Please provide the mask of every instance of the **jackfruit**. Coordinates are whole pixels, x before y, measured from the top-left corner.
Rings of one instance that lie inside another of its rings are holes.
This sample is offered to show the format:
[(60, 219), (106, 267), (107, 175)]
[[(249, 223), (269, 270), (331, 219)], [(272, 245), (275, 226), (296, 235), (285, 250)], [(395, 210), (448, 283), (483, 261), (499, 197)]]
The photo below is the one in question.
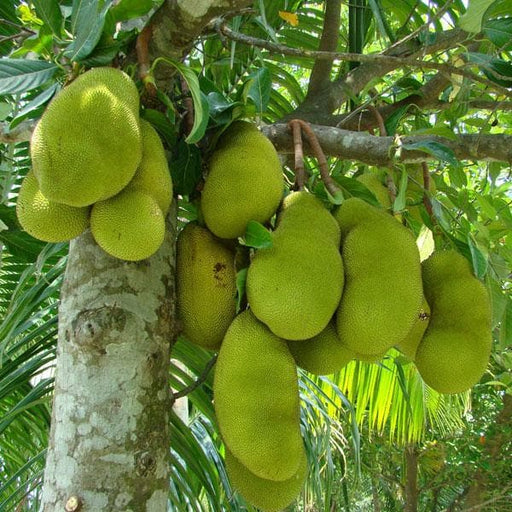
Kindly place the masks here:
[(422, 302), (422, 290), (420, 256), (413, 236), (405, 227), (388, 214), (357, 198), (350, 198), (345, 201), (334, 215), (340, 226), (342, 234), (342, 254), (345, 270), (345, 287), (337, 313), (337, 329), (339, 337), (353, 351), (363, 356), (374, 356), (385, 352), (408, 334), (416, 318)]
[(416, 353), (415, 363), (424, 381), (437, 392), (450, 394), (462, 392), (470, 388), (480, 380), (488, 364), (492, 344), (490, 303), (486, 288), (473, 274), (469, 262), (460, 254), (453, 250), (447, 251), (436, 251), (422, 264), (424, 292), (431, 309), (431, 319)]
[(150, 196), (140, 191), (128, 190), (124, 191), (109, 199), (95, 203), (92, 209), (90, 221), (92, 234), (95, 240), (102, 249), (110, 255), (123, 260), (136, 261), (148, 258), (158, 250), (164, 240), (165, 230), (165, 223), (163, 215), (156, 201)]
[(21, 186), (17, 200), (16, 211), (18, 219), (24, 230), (37, 239), (48, 242), (62, 242), (70, 240), (81, 234), (89, 225), (89, 207), (77, 208), (50, 201), (41, 193), (37, 180), (31, 170), (24, 179)]
[[(246, 287), (248, 301), (255, 316), (267, 325), (274, 334), (287, 340), (303, 340), (317, 335), (327, 326), (339, 303), (343, 288), (343, 264), (338, 246), (339, 232), (335, 228), (330, 212), (317, 200), (311, 202), (307, 192), (297, 192), (292, 195), (300, 200), (289, 201), (279, 218), (279, 223), (273, 235), (273, 247), (258, 250), (248, 269)], [(312, 219), (311, 223), (307, 222), (308, 216)]]
[(65, 88), (53, 99), (39, 121), (33, 134), (30, 147), (33, 169), (42, 192), (49, 200), (77, 207), (86, 206), (113, 196), (122, 190), (132, 178), (141, 159), (142, 147), (139, 125), (139, 105), (137, 89), (129, 77), (121, 71), (113, 68), (97, 68), (86, 72)]
[(168, 165), (167, 159), (163, 145), (157, 132), (149, 122), (141, 119), (140, 126), (142, 141), (142, 158), (140, 163), (134, 176), (126, 188), (142, 191), (154, 198), (157, 202), (165, 218), (169, 210), (172, 201), (173, 189), (172, 180)]
[(180, 233), (177, 240), (177, 308), (184, 335), (191, 342), (212, 350), (218, 349), (227, 330), (236, 313), (236, 275), (234, 259), (234, 254), (217, 239), (207, 229), (190, 222)]
[(229, 450), (226, 450), (226, 470), (233, 487), (242, 495), (247, 502), (265, 512), (276, 512), (282, 510), (293, 502), (299, 494), (307, 476), (307, 458), (303, 450), (298, 470), (291, 478), (283, 481), (275, 481), (261, 478), (253, 474), (241, 463), (232, 454)]
[(338, 337), (334, 323), (330, 322), (322, 332), (310, 339), (295, 341), (288, 341), (288, 346), (298, 366), (316, 375), (327, 375), (338, 371), (354, 358), (355, 354), (347, 347), (342, 342)]
[(377, 200), (384, 209), (391, 209), (392, 204), (390, 196), (387, 188), (376, 174), (368, 171), (361, 174), (356, 179), (367, 187), (375, 196)]
[(235, 142), (230, 140), (229, 132), (226, 136), (228, 140), (221, 143), (221, 147), (212, 154), (209, 165), (209, 172), (203, 188), (201, 202), (202, 211), (206, 225), (217, 237), (229, 239), (245, 235), (247, 223), (252, 220), (265, 224), (274, 214), (282, 198), (284, 183), (281, 166), (277, 153), (269, 140), (254, 127), (243, 129)]
[(285, 342), (270, 332), (266, 326), (258, 321), (250, 311), (246, 309), (233, 320), (222, 342), (215, 369), (213, 390), (215, 411), (221, 435), (226, 445), (236, 458), (253, 474), (267, 480), (283, 481), (292, 478), (297, 472), (303, 456), (304, 447), (300, 432), (299, 397), (296, 364)]
[(416, 319), (406, 337), (400, 342), (396, 346), (405, 356), (414, 361), (417, 349), (429, 324), (431, 311), (426, 299), (424, 298)]

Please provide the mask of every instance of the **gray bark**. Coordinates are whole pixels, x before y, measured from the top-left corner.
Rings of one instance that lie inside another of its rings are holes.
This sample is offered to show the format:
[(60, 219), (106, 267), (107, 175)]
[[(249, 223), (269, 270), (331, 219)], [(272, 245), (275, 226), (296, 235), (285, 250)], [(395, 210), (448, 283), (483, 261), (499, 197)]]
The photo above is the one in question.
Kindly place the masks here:
[(169, 223), (166, 238), (158, 252), (149, 259), (138, 262), (126, 262), (110, 257), (97, 246), (89, 232), (71, 242), (68, 264), (61, 293), (56, 379), (52, 423), (44, 481), (42, 511), (134, 511), (162, 512), (166, 510), (169, 485), (168, 458), (169, 451), (168, 414), (170, 409), (169, 366), (169, 350), (174, 327), (174, 258), (175, 220)]

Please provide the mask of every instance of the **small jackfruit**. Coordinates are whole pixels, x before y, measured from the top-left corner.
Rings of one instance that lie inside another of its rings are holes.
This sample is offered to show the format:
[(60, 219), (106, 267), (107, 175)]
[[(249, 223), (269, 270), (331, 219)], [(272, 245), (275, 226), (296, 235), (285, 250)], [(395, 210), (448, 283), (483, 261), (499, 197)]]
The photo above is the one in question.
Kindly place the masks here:
[(376, 174), (372, 172), (368, 171), (361, 174), (356, 179), (367, 187), (375, 196), (377, 200), (384, 209), (390, 209), (392, 205), (390, 196), (387, 188)]
[(148, 258), (157, 251), (163, 242), (165, 233), (165, 222), (162, 212), (153, 198), (143, 192), (132, 190), (123, 190), (122, 192), (109, 199), (95, 203), (92, 209), (90, 221), (91, 225), (91, 232), (96, 242), (105, 252), (119, 259), (131, 261), (136, 261)]
[(33, 169), (42, 192), (49, 200), (77, 207), (86, 206), (113, 196), (122, 190), (132, 178), (141, 159), (142, 147), (139, 125), (139, 105), (137, 88), (126, 74), (114, 68), (95, 68), (81, 75), (55, 97), (44, 112), (33, 134), (30, 147)]
[[(338, 249), (339, 231), (335, 228), (330, 212), (317, 200), (310, 202), (307, 192), (297, 192), (292, 196), (300, 200), (290, 201), (279, 217), (279, 224), (273, 235), (273, 247), (258, 250), (248, 268), (246, 288), (248, 301), (255, 316), (267, 325), (274, 334), (286, 340), (303, 340), (317, 335), (326, 327), (337, 308), (342, 293), (344, 280), (342, 259)], [(308, 215), (312, 219), (311, 223), (307, 223)]]
[(232, 454), (229, 450), (226, 450), (226, 470), (233, 487), (242, 495), (247, 502), (265, 512), (276, 512), (282, 510), (293, 502), (298, 496), (307, 476), (307, 458), (304, 450), (300, 461), (298, 470), (293, 476), (288, 479), (281, 481), (275, 481), (261, 478), (253, 474), (241, 463)]
[(300, 430), (299, 397), (296, 364), (285, 342), (276, 336), (263, 324), (258, 321), (250, 311), (246, 310), (234, 319), (225, 336), (220, 349), (215, 369), (213, 390), (215, 411), (221, 435), (226, 445), (236, 458), (252, 473), (258, 477), (269, 480), (282, 481), (292, 478), (297, 472), (303, 456), (304, 448)]
[(245, 127), (235, 139), (226, 134), (228, 141), (223, 143), (221, 138), (221, 147), (213, 153), (209, 165), (209, 172), (202, 191), (201, 206), (206, 225), (217, 237), (229, 239), (245, 235), (247, 223), (252, 220), (265, 224), (274, 214), (282, 198), (284, 183), (281, 166), (277, 153), (269, 140), (253, 126)]
[(431, 319), (416, 353), (415, 363), (424, 381), (431, 387), (441, 393), (457, 393), (467, 390), (477, 383), (484, 373), (488, 363), (492, 346), (491, 323), (491, 308), (486, 288), (473, 274), (469, 262), (460, 254), (453, 250), (447, 251), (435, 251), (422, 265), (425, 296), (431, 308)]
[(426, 299), (424, 298), (416, 319), (406, 337), (395, 346), (405, 355), (405, 356), (414, 361), (417, 349), (429, 324), (431, 311)]
[(177, 240), (177, 299), (178, 315), (182, 324), (183, 333), (188, 340), (205, 348), (214, 350), (218, 349), (227, 330), (236, 313), (236, 276), (234, 254), (217, 239), (207, 229), (190, 222), (180, 233)]
[(288, 346), (298, 366), (316, 375), (327, 375), (338, 371), (354, 358), (355, 354), (346, 346), (342, 342), (338, 337), (334, 323), (330, 322), (322, 332), (310, 339), (295, 341), (288, 341)]
[(82, 233), (89, 225), (89, 207), (78, 208), (50, 201), (42, 194), (33, 172), (31, 170), (24, 179), (21, 186), (17, 200), (16, 211), (18, 219), (24, 230), (37, 239), (48, 242), (61, 242), (68, 241)]
[(385, 352), (408, 334), (417, 316), (422, 300), (422, 290), (420, 256), (413, 236), (407, 229), (388, 214), (357, 198), (350, 198), (345, 201), (334, 215), (340, 226), (342, 234), (342, 253), (345, 271), (345, 287), (337, 313), (337, 329), (339, 337), (353, 351), (363, 356), (374, 356)]
[(142, 119), (140, 121), (140, 127), (142, 139), (142, 158), (135, 174), (126, 188), (142, 191), (154, 198), (157, 202), (165, 217), (168, 212), (172, 201), (173, 189), (172, 180), (164, 148), (160, 138), (157, 132), (149, 122)]

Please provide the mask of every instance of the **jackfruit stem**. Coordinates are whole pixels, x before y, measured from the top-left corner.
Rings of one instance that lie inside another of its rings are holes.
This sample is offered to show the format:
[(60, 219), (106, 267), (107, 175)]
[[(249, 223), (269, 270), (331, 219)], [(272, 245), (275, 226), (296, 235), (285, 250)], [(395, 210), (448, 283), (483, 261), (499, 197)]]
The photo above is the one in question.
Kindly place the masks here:
[(296, 122), (298, 120), (293, 120), (288, 123), (288, 127), (293, 131), (294, 153), (295, 158), (294, 165), (295, 182), (293, 186), (293, 190), (302, 191), (304, 188), (305, 179), (304, 158), (302, 136), (300, 123)]
[(171, 406), (177, 399), (185, 397), (201, 385), (207, 378), (210, 371), (216, 363), (219, 354), (215, 354), (208, 362), (205, 367), (202, 373), (194, 382), (177, 392), (171, 392)]
[(136, 42), (136, 51), (139, 68), (139, 75), (144, 85), (146, 92), (152, 97), (156, 96), (157, 92), (156, 87), (150, 73), (149, 43), (152, 36), (152, 25), (150, 23), (144, 27), (138, 36)]
[(332, 197), (338, 197), (343, 193), (330, 175), (327, 160), (319, 142), (309, 123), (308, 123), (301, 119), (295, 119), (289, 122), (297, 122), (308, 138), (312, 151), (318, 161), (321, 178), (326, 189)]
[(428, 196), (426, 191), (430, 190), (430, 175), (427, 162), (423, 161), (421, 165), (422, 165), (423, 177), (423, 203), (431, 220), (432, 223), (435, 224), (435, 219), (433, 213), (432, 205), (429, 197)]
[(378, 109), (374, 106), (372, 105), (368, 105), (368, 110), (372, 113), (376, 120), (379, 128), (379, 133), (381, 137), (383, 137), (387, 136), (387, 130), (385, 126), (384, 120), (381, 114)]

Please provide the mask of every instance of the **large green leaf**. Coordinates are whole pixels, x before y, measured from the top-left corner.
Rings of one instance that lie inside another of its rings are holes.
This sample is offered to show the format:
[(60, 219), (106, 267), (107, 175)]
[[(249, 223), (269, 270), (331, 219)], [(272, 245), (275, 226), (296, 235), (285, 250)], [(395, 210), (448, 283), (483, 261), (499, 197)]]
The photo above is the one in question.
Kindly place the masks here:
[(40, 86), (52, 78), (58, 68), (55, 64), (48, 62), (39, 60), (15, 59), (4, 58), (0, 60), (0, 95), (22, 93), (31, 90)]
[(512, 17), (493, 19), (484, 21), (482, 28), (485, 35), (500, 51), (508, 51), (512, 49)]
[(63, 24), (63, 17), (60, 9), (58, 0), (32, 0), (37, 13), (44, 23), (46, 27), (49, 27), (52, 32), (58, 37), (60, 37)]

